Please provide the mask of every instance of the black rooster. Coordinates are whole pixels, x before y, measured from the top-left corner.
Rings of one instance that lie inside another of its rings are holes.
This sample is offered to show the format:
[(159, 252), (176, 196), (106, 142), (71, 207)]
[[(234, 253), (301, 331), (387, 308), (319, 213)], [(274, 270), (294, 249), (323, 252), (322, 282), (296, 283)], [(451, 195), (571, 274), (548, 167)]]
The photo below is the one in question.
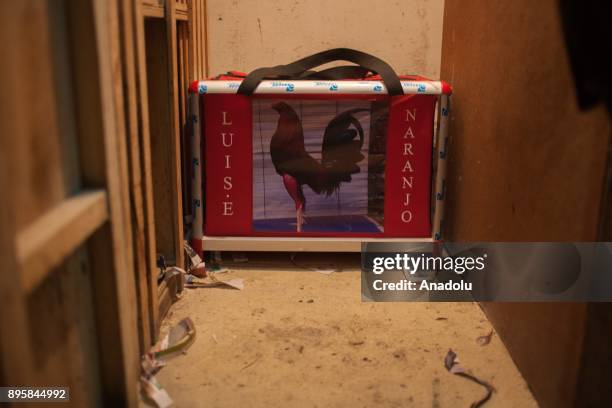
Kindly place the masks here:
[(306, 201), (301, 185), (307, 185), (316, 193), (330, 195), (339, 189), (341, 182), (351, 182), (351, 175), (359, 173), (360, 169), (357, 163), (364, 158), (361, 149), (364, 142), (364, 131), (359, 121), (352, 115), (358, 112), (367, 111), (369, 109), (353, 109), (340, 113), (329, 122), (324, 133), (322, 148), (322, 158), (320, 163), (305, 151), (303, 129), (300, 119), (294, 110), (285, 102), (279, 102), (271, 106), (280, 114), (276, 130), (270, 142), (270, 150), (273, 163), (276, 171), (283, 179), (284, 186), (294, 201), (296, 206), (297, 232), (301, 232), (304, 221), (304, 214)]

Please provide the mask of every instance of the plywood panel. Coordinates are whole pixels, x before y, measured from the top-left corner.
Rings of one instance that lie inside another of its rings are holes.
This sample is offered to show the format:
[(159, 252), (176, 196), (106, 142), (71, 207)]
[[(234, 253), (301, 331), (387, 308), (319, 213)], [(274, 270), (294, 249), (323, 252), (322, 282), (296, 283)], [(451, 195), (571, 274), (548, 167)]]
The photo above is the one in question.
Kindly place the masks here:
[(191, 179), (190, 164), (191, 153), (190, 148), (191, 140), (187, 121), (188, 91), (190, 80), (189, 74), (190, 66), (190, 49), (188, 23), (184, 22), (177, 22), (177, 49), (178, 71), (178, 89), (179, 115), (181, 163), (182, 177), (181, 176), (182, 204), (182, 209), (184, 217), (192, 218), (191, 209)]
[(144, 46), (142, 27), (142, 10), (137, 2), (120, 2), (119, 15), (121, 36), (123, 40), (121, 44), (123, 67), (126, 130), (128, 143), (131, 210), (131, 218), (134, 234), (134, 269), (137, 282), (140, 350), (142, 354), (146, 352), (154, 341), (156, 335), (157, 285), (153, 277), (156, 272), (154, 230), (152, 207), (152, 200), (148, 119), (142, 113), (148, 109), (147, 104), (138, 103), (140, 87), (146, 83), (146, 75), (143, 79), (136, 73), (140, 68), (145, 69), (145, 61), (139, 53)]
[(398, 72), (408, 74), (415, 73), (438, 78), (439, 72), (443, 0), (407, 0), (403, 1), (383, 0), (379, 2), (342, 0), (330, 2), (323, 0), (297, 0), (289, 2), (280, 0), (233, 1), (221, 0), (207, 0), (207, 17), (209, 44), (208, 56), (209, 74), (216, 75), (231, 69), (249, 71), (258, 67), (285, 63), (322, 50), (338, 47), (353, 48), (379, 56), (391, 64)]
[(609, 345), (612, 337), (612, 303), (588, 303), (587, 308), (588, 313), (585, 325), (585, 335), (583, 348), (584, 352), (581, 358), (581, 370), (579, 374), (576, 395), (576, 406), (583, 407), (612, 407), (612, 393), (602, 391), (608, 389), (610, 382), (610, 375), (606, 362), (612, 361), (612, 351)]
[[(129, 269), (131, 231), (125, 216), (128, 205), (126, 161), (120, 115), (114, 108), (122, 109), (113, 97), (121, 93), (121, 75), (115, 67), (120, 66), (116, 9), (109, 3), (68, 0), (61, 2), (24, 1), (11, 5), (11, 10), (2, 9), (1, 20), (2, 54), (6, 59), (2, 72), (2, 87), (9, 101), (0, 112), (2, 119), (0, 189), (5, 193), (1, 212), (0, 235), (3, 261), (8, 272), (0, 284), (0, 290), (4, 305), (0, 320), (3, 353), (1, 375), (4, 384), (70, 386), (72, 401), (79, 406), (114, 405), (135, 406), (139, 359), (136, 347), (135, 315), (132, 306), (134, 281)], [(92, 187), (101, 189), (88, 198), (78, 192)], [(109, 232), (96, 242), (90, 238), (101, 230)]]
[[(35, 371), (29, 345), (31, 338), (28, 325), (24, 292), (21, 288), (21, 277), (19, 273), (19, 263), (17, 259), (15, 238), (17, 231), (17, 223), (15, 218), (16, 198), (14, 194), (4, 194), (1, 200), (0, 211), (0, 255), (5, 273), (0, 273), (0, 297), (4, 306), (0, 309), (0, 331), (13, 333), (9, 336), (0, 336), (0, 381), (4, 384), (10, 383), (23, 385), (28, 384)], [(23, 1), (16, 5), (5, 2), (0, 4), (0, 39), (0, 54), (8, 58), (0, 66), (0, 81), (3, 91), (3, 97), (13, 103), (0, 103), (0, 190), (9, 191), (13, 186), (13, 182), (16, 178), (15, 171), (16, 163), (10, 159), (15, 157), (14, 145), (18, 142), (18, 138), (25, 130), (25, 123), (19, 120), (27, 117), (21, 99), (22, 91), (19, 83), (12, 79), (20, 77), (24, 68), (23, 62), (19, 57), (21, 50), (19, 42), (5, 40), (9, 38), (15, 38), (22, 29), (19, 22), (25, 20), (34, 8), (32, 2)], [(38, 14), (45, 11), (33, 10)]]
[(206, 6), (206, 0), (191, 0), (190, 6), (189, 23), (190, 42), (189, 46), (191, 50), (189, 72), (190, 80), (201, 79), (207, 77), (207, 28), (206, 17), (207, 13)]
[(151, 150), (154, 208), (157, 251), (165, 256), (168, 261), (175, 261), (175, 237), (173, 195), (177, 191), (172, 189), (173, 175), (173, 163), (172, 146), (174, 133), (172, 128), (170, 90), (171, 83), (168, 73), (168, 55), (165, 45), (167, 40), (165, 20), (150, 20), (145, 21), (147, 75), (148, 85), (148, 102), (151, 138)]
[(447, 239), (471, 240), (595, 240), (610, 126), (603, 108), (584, 113), (578, 110), (555, 2), (549, 0), (535, 4), (528, 1), (496, 3), (484, 1), (468, 2), (448, 1), (446, 7), (442, 77), (453, 85), (454, 91), (450, 125), (451, 151), (449, 165), (447, 216), (448, 222)]
[[(88, 265), (81, 243), (86, 234), (49, 236), (55, 227), (63, 228), (66, 219), (52, 210), (63, 203), (80, 188), (79, 162), (77, 155), (70, 76), (70, 67), (64, 4), (51, 4), (39, 1), (25, 1), (1, 7), (0, 20), (2, 44), (1, 54), (5, 59), (1, 73), (3, 94), (6, 100), (0, 112), (1, 167), (0, 188), (3, 192), (0, 228), (2, 255), (5, 273), (0, 281), (0, 297), (3, 303), (0, 321), (2, 360), (1, 375), (3, 384), (70, 386), (74, 392), (71, 396), (76, 405), (91, 406), (100, 398), (96, 333), (92, 323), (93, 310)], [(30, 284), (28, 272), (41, 278), (36, 284)], [(102, 222), (105, 217), (94, 211), (95, 224)], [(32, 266), (33, 257), (42, 262)], [(67, 259), (59, 265), (60, 258)], [(81, 248), (75, 253), (75, 245)]]
[[(445, 9), (441, 77), (453, 84), (454, 92), (449, 132), (451, 139), (448, 167), (447, 240), (531, 241), (596, 240), (610, 123), (602, 108), (583, 113), (578, 110), (563, 40), (556, 2), (551, 0), (536, 2), (524, 0), (504, 2), (448, 0)], [(587, 311), (584, 304), (528, 304), (490, 303), (483, 306), (539, 402), (544, 407), (572, 406), (577, 393), (576, 384), (580, 364)]]
[[(22, 229), (66, 197), (77, 190), (79, 183), (74, 137), (74, 125), (69, 116), (70, 103), (67, 99), (70, 95), (69, 73), (67, 69), (64, 24), (61, 8), (56, 10), (45, 2), (28, 2), (13, 11), (13, 19), (31, 28), (20, 33), (21, 45), (12, 62), (11, 83), (20, 84), (19, 92), (10, 104), (29, 105), (29, 109), (15, 109), (11, 120), (16, 129), (7, 140), (9, 150), (15, 159), (14, 163), (29, 162), (32, 166), (16, 165), (9, 170), (15, 187), (11, 191), (20, 206), (20, 211), (15, 214), (17, 230)], [(59, 83), (66, 84), (60, 88)]]
[(168, 140), (167, 145), (167, 154), (171, 156), (171, 163), (170, 172), (171, 176), (169, 185), (171, 189), (170, 199), (172, 200), (172, 227), (174, 230), (174, 261), (176, 265), (184, 266), (183, 235), (183, 210), (182, 206), (181, 145), (179, 94), (179, 59), (177, 35), (176, 4), (174, 1), (166, 1), (166, 40), (168, 56), (168, 75), (170, 80), (167, 98), (170, 104), (171, 112), (170, 120), (171, 128), (171, 133), (167, 135)]
[(104, 187), (107, 191), (110, 221), (94, 233), (87, 242), (90, 263), (96, 326), (98, 353), (105, 357), (99, 359), (104, 405), (136, 406), (136, 396), (132, 389), (139, 372), (137, 318), (135, 301), (136, 295), (133, 265), (132, 231), (130, 217), (129, 185), (124, 107), (122, 90), (121, 51), (119, 44), (118, 12), (116, 2), (88, 2), (73, 0), (70, 5), (71, 48), (80, 51), (71, 53), (75, 88), (75, 105), (77, 109), (79, 142), (83, 182), (88, 186)]
[(101, 395), (101, 383), (98, 372), (97, 330), (94, 324), (90, 265), (85, 248), (81, 247), (60, 266), (52, 270), (50, 277), (37, 286), (28, 298), (27, 303), (29, 329), (32, 337), (30, 346), (36, 369), (36, 376), (30, 379), (29, 384), (64, 386), (69, 386), (71, 390), (71, 403), (80, 406), (95, 406)]
[(149, 122), (149, 115), (146, 60), (145, 53), (146, 49), (145, 42), (145, 34), (143, 12), (142, 8), (139, 4), (135, 4), (134, 11), (134, 21), (133, 26), (135, 42), (135, 48), (137, 72), (138, 125), (140, 136), (140, 148), (143, 196), (144, 200), (143, 204), (145, 227), (146, 256), (149, 261), (147, 280), (148, 284), (148, 307), (151, 319), (152, 341), (156, 341), (159, 327), (157, 288), (157, 269), (155, 259), (157, 249), (155, 235), (152, 170), (151, 149), (151, 138)]

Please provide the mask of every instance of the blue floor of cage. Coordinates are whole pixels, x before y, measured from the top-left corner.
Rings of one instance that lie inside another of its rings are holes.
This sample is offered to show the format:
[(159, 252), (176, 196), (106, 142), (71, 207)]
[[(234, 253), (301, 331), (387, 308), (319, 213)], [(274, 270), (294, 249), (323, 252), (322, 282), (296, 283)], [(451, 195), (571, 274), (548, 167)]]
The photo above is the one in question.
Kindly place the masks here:
[[(350, 215), (328, 216), (307, 216), (305, 225), (303, 224), (302, 231), (307, 232), (342, 233), (378, 233), (382, 232), (382, 228), (375, 222), (366, 215)], [(296, 232), (296, 217), (290, 218), (264, 219), (253, 220), (253, 230), (259, 232)]]

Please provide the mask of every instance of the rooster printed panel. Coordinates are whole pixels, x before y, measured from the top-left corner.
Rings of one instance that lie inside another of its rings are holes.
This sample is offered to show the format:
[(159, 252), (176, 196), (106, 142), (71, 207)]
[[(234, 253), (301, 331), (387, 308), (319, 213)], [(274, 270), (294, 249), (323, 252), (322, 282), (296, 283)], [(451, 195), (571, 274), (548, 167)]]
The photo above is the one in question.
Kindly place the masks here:
[(388, 104), (361, 100), (309, 100), (253, 99), (253, 230), (259, 232), (354, 233), (383, 233), (384, 166), (384, 152)]

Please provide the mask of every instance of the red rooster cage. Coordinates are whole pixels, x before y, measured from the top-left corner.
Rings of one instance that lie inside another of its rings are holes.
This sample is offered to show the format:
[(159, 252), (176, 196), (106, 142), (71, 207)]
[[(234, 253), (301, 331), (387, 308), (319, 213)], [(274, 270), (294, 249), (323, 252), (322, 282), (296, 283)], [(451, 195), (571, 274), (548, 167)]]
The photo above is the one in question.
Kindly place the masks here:
[[(397, 76), (387, 64), (375, 57), (353, 50), (335, 48), (283, 66), (258, 69), (247, 75), (235, 71), (212, 79), (193, 82), (190, 88), (192, 203), (194, 216), (191, 243), (196, 250), (267, 250), (360, 251), (362, 241), (440, 241), (443, 221), (450, 85), (414, 76)], [(317, 72), (311, 68), (335, 60), (346, 60), (359, 64), (332, 68)]]

